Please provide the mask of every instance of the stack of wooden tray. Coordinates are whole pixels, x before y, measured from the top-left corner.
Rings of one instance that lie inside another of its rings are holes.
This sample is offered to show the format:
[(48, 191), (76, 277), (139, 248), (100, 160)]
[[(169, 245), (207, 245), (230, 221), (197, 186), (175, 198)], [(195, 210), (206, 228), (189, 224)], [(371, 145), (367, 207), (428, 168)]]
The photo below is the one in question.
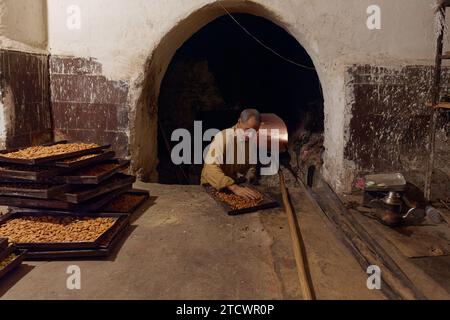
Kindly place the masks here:
[(7, 238), (0, 238), (0, 280), (8, 273), (20, 265), (24, 259), (27, 250), (20, 250), (14, 245), (10, 243)]
[(50, 244), (16, 243), (16, 247), (20, 249), (27, 249), (27, 259), (51, 258), (64, 258), (94, 256), (104, 256), (109, 254), (116, 241), (124, 232), (129, 223), (129, 217), (136, 208), (136, 201), (131, 202), (127, 212), (120, 212), (124, 208), (115, 209), (114, 204), (121, 204), (134, 195), (139, 196), (138, 206), (147, 200), (149, 196), (148, 192), (134, 191), (131, 186), (135, 181), (135, 177), (122, 173), (129, 165), (129, 161), (115, 158), (115, 151), (108, 150), (110, 146), (100, 146), (92, 144), (72, 143), (63, 141), (42, 146), (44, 152), (36, 151), (36, 147), (29, 148), (0, 151), (0, 205), (11, 207), (11, 213), (0, 217), (0, 228), (5, 223), (20, 216), (60, 216), (84, 218), (89, 217), (109, 216), (117, 219), (117, 223), (104, 233), (102, 237), (91, 243), (60, 243)]

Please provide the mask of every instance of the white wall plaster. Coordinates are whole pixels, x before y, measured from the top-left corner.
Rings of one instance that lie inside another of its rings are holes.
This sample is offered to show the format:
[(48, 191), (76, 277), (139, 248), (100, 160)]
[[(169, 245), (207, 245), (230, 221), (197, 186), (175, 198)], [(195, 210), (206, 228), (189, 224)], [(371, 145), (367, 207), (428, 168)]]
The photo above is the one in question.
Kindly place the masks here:
[(47, 4), (46, 0), (0, 0), (0, 48), (4, 48), (20, 50), (32, 52), (40, 52), (47, 51)]

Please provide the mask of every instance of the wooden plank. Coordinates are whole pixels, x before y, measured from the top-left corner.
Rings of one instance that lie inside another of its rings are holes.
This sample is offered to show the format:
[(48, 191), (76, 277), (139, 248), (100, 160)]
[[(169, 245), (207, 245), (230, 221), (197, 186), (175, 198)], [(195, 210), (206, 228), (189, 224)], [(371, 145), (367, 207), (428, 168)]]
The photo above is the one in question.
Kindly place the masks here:
[(450, 109), (450, 102), (440, 102), (436, 107), (435, 105), (435, 109)]
[(316, 202), (329, 220), (335, 227), (338, 232), (342, 233), (342, 238), (345, 244), (351, 251), (365, 272), (370, 265), (378, 265), (383, 271), (383, 285), (381, 289), (386, 296), (390, 299), (402, 299), (413, 300), (420, 299), (422, 300), (427, 299), (389, 255), (367, 231), (348, 211), (337, 196), (325, 182), (321, 181), (320, 186), (314, 189), (306, 188), (307, 192)]
[(337, 237), (350, 251), (361, 266), (365, 273), (370, 265), (378, 265), (383, 271), (382, 279), (383, 279), (382, 291), (388, 299), (395, 300), (407, 299), (408, 300), (426, 299), (425, 295), (418, 289), (384, 249), (380, 246), (376, 240), (372, 238), (367, 230), (352, 216), (344, 205), (328, 184), (319, 176), (316, 178), (317, 184), (312, 188), (306, 187), (300, 177), (291, 172), (299, 184), (306, 192), (306, 194), (311, 201), (326, 217), (329, 225)]
[[(438, 118), (438, 114), (436, 110), (434, 110), (431, 119), (429, 130), (429, 135), (428, 148), (429, 158), (427, 164), (425, 178), (424, 195), (427, 200), (431, 200), (432, 195), (431, 194), (432, 174), (434, 170), (436, 145), (436, 130)], [(443, 51), (445, 27), (445, 22), (437, 36), (435, 64), (433, 82), (431, 90), (431, 104), (433, 107), (438, 105), (440, 100), (442, 75), (442, 60), (441, 58)], [(439, 13), (444, 21), (446, 20), (446, 10), (444, 5), (439, 9)]]
[(279, 173), (280, 187), (285, 211), (287, 215), (292, 243), (299, 281), (300, 286), (302, 291), (302, 295), (305, 300), (314, 300), (316, 299), (309, 268), (306, 251), (297, 217), (295, 213), (285, 184), (285, 180), (282, 172), (280, 169)]
[(351, 213), (360, 218), (359, 219), (367, 227), (388, 240), (405, 256), (409, 258), (415, 258), (441, 256), (450, 255), (450, 229), (447, 224), (435, 225), (427, 225), (407, 226), (392, 228), (383, 225), (376, 221), (369, 218), (354, 210), (350, 210)]
[(450, 109), (450, 102), (440, 102), (435, 105), (434, 105), (431, 103), (427, 103), (426, 106), (430, 108), (437, 109)]

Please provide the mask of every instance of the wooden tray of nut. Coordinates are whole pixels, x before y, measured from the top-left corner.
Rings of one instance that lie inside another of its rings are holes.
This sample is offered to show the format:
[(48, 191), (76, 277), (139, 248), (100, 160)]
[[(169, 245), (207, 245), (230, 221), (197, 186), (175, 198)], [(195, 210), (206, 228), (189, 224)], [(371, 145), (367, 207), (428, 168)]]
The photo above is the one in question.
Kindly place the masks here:
[(93, 165), (100, 162), (114, 158), (116, 152), (112, 151), (102, 151), (100, 152), (96, 152), (80, 156), (77, 156), (68, 158), (50, 163), (49, 166), (53, 166), (56, 167), (73, 169), (73, 170)]
[(29, 165), (34, 165), (46, 163), (61, 159), (95, 153), (100, 151), (109, 147), (110, 146), (100, 146), (96, 144), (88, 143), (70, 143), (66, 141), (62, 141), (51, 144), (24, 148), (19, 149), (5, 150), (0, 151), (0, 162)]
[(100, 195), (82, 203), (72, 203), (60, 200), (50, 199), (35, 199), (22, 197), (4, 196), (0, 196), (0, 204), (11, 207), (14, 212), (19, 212), (28, 211), (32, 209), (38, 212), (44, 210), (67, 211), (71, 214), (76, 214), (80, 215), (96, 211), (113, 199), (119, 195), (127, 191), (132, 187), (127, 186), (105, 194)]
[(122, 213), (132, 214), (142, 205), (149, 199), (150, 195), (149, 191), (132, 189), (132, 190), (123, 193), (115, 198), (100, 209), (99, 211), (103, 212)]
[(58, 177), (58, 181), (69, 184), (98, 184), (111, 177), (118, 172), (125, 169), (129, 166), (130, 162), (129, 160), (110, 159), (112, 160), (106, 160), (99, 163), (85, 168), (79, 169), (66, 175)]
[(45, 182), (49, 181), (49, 177), (53, 177), (67, 172), (67, 168), (58, 167), (36, 166), (23, 165), (11, 164), (0, 164), (0, 179), (17, 179), (22, 181), (39, 182)]
[(62, 215), (57, 213), (17, 212), (15, 213), (10, 213), (0, 217), (0, 237), (4, 237), (8, 238), (10, 242), (14, 242), (17, 248), (33, 251), (86, 248), (91, 249), (98, 248), (101, 240), (116, 223), (120, 219), (116, 216), (105, 217), (89, 216)]
[(0, 181), (0, 195), (7, 196), (14, 196), (34, 198), (47, 199), (52, 199), (70, 190), (71, 186), (66, 184), (56, 185), (46, 183), (42, 183), (14, 182), (4, 181)]
[(116, 174), (100, 184), (96, 185), (83, 185), (71, 191), (65, 193), (62, 199), (64, 201), (77, 204), (93, 198), (100, 195), (111, 192), (115, 190), (128, 187), (130, 189), (135, 181), (136, 177), (118, 173)]
[[(244, 197), (237, 196), (229, 192), (218, 191), (210, 186), (206, 185), (204, 187), (207, 193), (230, 215), (237, 215), (255, 212), (259, 210), (267, 209), (277, 207), (279, 206), (278, 202), (268, 195), (264, 193), (257, 191), (261, 194), (261, 198), (253, 200), (242, 198)], [(256, 190), (249, 185), (245, 185), (245, 186), (254, 190)]]
[(33, 260), (54, 259), (58, 260), (84, 258), (98, 258), (105, 257), (111, 254), (112, 250), (114, 250), (119, 242), (123, 239), (129, 226), (129, 216), (125, 215), (119, 217), (117, 222), (106, 234), (101, 240), (97, 248), (89, 249), (66, 249), (42, 251), (27, 251), (26, 260)]
[(0, 260), (0, 280), (7, 274), (11, 271), (18, 267), (23, 261), (25, 258), (27, 252), (26, 250), (14, 249), (9, 255), (2, 260)]

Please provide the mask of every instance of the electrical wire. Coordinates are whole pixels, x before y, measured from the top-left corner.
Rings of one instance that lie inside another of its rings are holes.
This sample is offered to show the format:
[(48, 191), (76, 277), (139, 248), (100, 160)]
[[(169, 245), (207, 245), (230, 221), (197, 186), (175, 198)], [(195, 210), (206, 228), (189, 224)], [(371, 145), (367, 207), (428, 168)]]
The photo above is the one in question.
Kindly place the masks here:
[(252, 38), (259, 44), (267, 50), (287, 62), (302, 68), (310, 70), (317, 70), (313, 67), (307, 66), (296, 62), (290, 59), (285, 57), (264, 43), (255, 36), (238, 21), (237, 20), (221, 3), (217, 3), (235, 23), (248, 35)]

